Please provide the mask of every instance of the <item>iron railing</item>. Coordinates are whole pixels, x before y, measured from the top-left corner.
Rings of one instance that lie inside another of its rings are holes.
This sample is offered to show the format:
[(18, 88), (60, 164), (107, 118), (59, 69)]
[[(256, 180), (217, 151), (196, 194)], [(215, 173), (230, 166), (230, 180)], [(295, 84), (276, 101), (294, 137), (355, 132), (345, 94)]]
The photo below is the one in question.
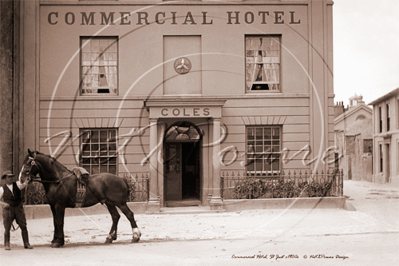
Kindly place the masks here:
[(123, 178), (127, 179), (129, 186), (129, 193), (128, 202), (143, 202), (148, 201), (149, 197), (149, 174), (147, 173), (142, 173), (140, 174), (125, 174), (124, 173)]
[[(134, 174), (123, 174), (121, 177), (127, 179), (129, 186), (129, 191), (128, 202), (144, 202), (148, 200), (149, 196), (149, 180), (148, 173), (138, 173)], [(26, 187), (22, 191), (22, 195), (23, 201), (25, 205), (31, 205), (48, 204), (48, 203), (44, 188), (42, 184), (37, 182), (33, 182)]]
[(279, 174), (259, 176), (244, 175), (239, 172), (226, 172), (222, 173), (221, 182), (221, 195), (223, 199), (247, 199), (270, 198), (285, 198), (308, 197), (339, 197), (343, 196), (343, 171), (333, 170), (325, 172), (320, 172), (316, 171), (315, 173), (298, 171), (283, 171)]

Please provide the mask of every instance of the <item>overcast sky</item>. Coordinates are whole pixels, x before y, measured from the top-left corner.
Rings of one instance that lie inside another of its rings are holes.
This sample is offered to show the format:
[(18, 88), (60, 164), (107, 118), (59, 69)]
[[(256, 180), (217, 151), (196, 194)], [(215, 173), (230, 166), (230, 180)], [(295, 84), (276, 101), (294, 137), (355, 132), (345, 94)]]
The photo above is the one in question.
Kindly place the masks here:
[(334, 0), (333, 10), (334, 36), (334, 80), (335, 102), (344, 101), (345, 106), (349, 103), (348, 99), (356, 93), (363, 95), (363, 99), (367, 104), (389, 92), (399, 87), (399, 0)]

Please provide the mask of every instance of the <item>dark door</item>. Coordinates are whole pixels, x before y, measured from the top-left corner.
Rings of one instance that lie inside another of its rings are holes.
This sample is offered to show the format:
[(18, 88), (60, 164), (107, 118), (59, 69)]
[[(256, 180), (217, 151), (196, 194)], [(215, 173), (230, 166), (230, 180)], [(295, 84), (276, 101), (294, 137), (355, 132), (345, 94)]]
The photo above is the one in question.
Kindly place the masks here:
[(196, 200), (200, 199), (200, 151), (198, 142), (182, 142), (178, 143), (166, 143), (165, 146), (165, 200), (168, 201), (191, 200)]
[(182, 169), (181, 160), (181, 143), (167, 143), (165, 151), (165, 167), (164, 171), (165, 175), (165, 193), (166, 201), (177, 200), (182, 200), (182, 176), (181, 167)]
[(182, 195), (183, 199), (200, 199), (200, 175), (199, 171), (200, 167), (199, 158), (200, 158), (199, 153), (199, 142), (188, 142), (186, 143), (182, 143)]

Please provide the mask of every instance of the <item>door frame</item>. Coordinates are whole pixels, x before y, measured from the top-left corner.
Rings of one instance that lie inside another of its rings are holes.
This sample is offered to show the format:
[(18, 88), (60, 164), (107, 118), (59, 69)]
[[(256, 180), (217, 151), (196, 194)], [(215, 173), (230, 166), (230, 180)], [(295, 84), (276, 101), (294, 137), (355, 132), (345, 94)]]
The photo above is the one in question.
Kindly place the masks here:
[[(182, 147), (183, 143), (198, 143), (198, 169), (199, 173), (198, 175), (199, 181), (198, 190), (199, 188), (198, 199), (203, 205), (203, 182), (204, 184), (203, 175), (203, 150), (202, 152), (203, 144), (203, 135), (200, 129), (193, 123), (189, 121), (179, 121), (174, 123), (166, 128), (165, 131), (163, 145), (163, 162), (164, 160), (163, 167), (163, 206), (166, 206), (167, 198), (167, 173), (166, 169), (167, 165), (166, 160), (167, 152), (166, 152), (168, 144), (179, 144), (180, 150), (180, 156), (183, 157), (182, 151)], [(187, 126), (189, 125), (194, 127), (199, 135), (199, 139), (191, 140), (167, 140), (167, 132), (174, 126), (179, 125), (179, 124)], [(183, 162), (180, 159), (181, 179), (181, 183), (183, 180), (183, 171), (182, 166)], [(183, 195), (183, 187), (181, 192)]]

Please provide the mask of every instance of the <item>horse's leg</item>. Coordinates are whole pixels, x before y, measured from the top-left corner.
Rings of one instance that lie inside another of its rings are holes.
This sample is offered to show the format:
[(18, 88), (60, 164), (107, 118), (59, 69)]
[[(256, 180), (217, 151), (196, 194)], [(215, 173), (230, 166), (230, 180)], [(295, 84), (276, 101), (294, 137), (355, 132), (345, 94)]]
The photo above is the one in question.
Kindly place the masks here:
[(55, 241), (56, 243), (56, 236), (58, 233), (58, 229), (59, 231), (58, 226), (56, 220), (56, 212), (55, 208), (53, 204), (50, 204), (51, 212), (52, 210), (53, 219), (54, 233), (53, 238), (51, 242), (52, 245)]
[(106, 205), (111, 215), (113, 223), (112, 222), (112, 226), (108, 236), (107, 237), (105, 243), (108, 244), (113, 243), (111, 242), (117, 239), (117, 228), (118, 222), (120, 218), (120, 214), (118, 212), (114, 203), (109, 202), (105, 202)]
[(132, 242), (137, 242), (140, 240), (141, 234), (141, 233), (137, 226), (136, 222), (134, 218), (134, 214), (133, 213), (126, 204), (127, 203), (124, 203), (118, 206), (120, 209), (122, 211), (129, 221), (130, 221), (133, 233), (133, 237)]
[(64, 244), (64, 221), (65, 211), (65, 207), (57, 205), (56, 207), (55, 205), (55, 211), (56, 215), (54, 219), (55, 219), (55, 225), (58, 229), (56, 233), (55, 231), (55, 237), (54, 241), (51, 245), (51, 247), (55, 248), (62, 247)]

